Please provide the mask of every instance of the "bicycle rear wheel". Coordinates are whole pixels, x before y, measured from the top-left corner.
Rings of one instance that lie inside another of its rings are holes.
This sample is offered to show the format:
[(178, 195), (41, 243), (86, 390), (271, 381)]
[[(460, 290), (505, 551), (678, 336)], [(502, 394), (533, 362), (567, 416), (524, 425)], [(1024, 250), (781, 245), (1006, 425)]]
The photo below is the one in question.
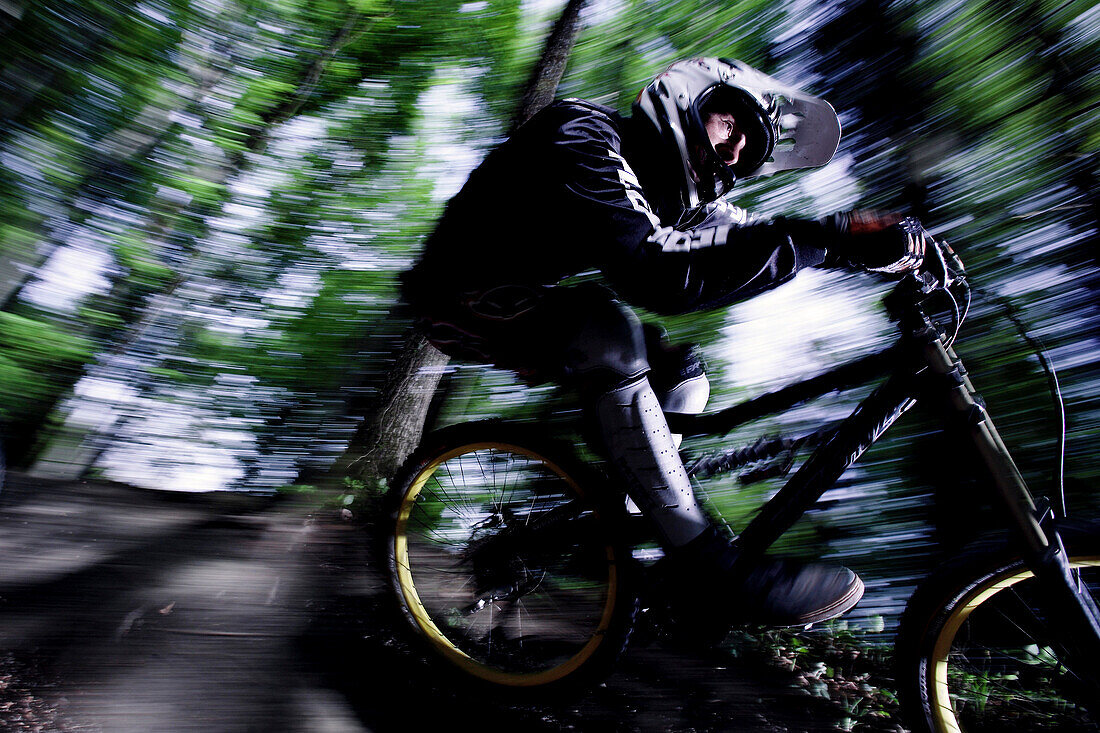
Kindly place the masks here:
[(627, 643), (637, 604), (627, 581), (626, 554), (613, 538), (607, 514), (594, 500), (586, 474), (572, 462), (528, 438), (519, 426), (475, 423), (440, 432), (411, 460), (393, 491), (393, 530), (388, 543), (390, 577), (400, 610), (427, 646), (473, 679), (510, 688), (535, 690), (578, 684), (606, 674)]
[[(1034, 575), (1006, 547), (984, 549), (965, 554), (931, 578), (914, 596), (900, 626), (897, 647), (901, 691), (915, 725), (936, 733), (991, 731), (1006, 733), (1017, 731), (1096, 731), (1098, 723), (1095, 706), (1097, 691), (1079, 675), (1061, 652), (1050, 627), (1058, 621), (1048, 618), (1039, 601), (1043, 598)], [(1100, 527), (1079, 523), (1062, 531), (1072, 567), (1096, 597), (1100, 597)]]

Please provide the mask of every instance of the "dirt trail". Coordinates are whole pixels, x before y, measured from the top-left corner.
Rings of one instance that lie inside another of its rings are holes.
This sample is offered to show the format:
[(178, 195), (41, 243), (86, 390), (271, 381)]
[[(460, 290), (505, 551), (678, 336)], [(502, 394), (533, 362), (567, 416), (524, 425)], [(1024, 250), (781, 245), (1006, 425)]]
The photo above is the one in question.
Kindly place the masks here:
[(794, 691), (782, 673), (750, 669), (721, 651), (683, 652), (656, 645), (628, 650), (618, 672), (604, 685), (577, 699), (520, 706), (454, 689), (433, 675), (386, 612), (382, 580), (366, 550), (362, 529), (299, 503), (241, 496), (171, 495), (106, 484), (48, 483), (18, 478), (0, 494), (0, 729), (96, 731), (404, 731), (429, 727), (447, 730), (738, 731), (834, 731), (838, 716)]

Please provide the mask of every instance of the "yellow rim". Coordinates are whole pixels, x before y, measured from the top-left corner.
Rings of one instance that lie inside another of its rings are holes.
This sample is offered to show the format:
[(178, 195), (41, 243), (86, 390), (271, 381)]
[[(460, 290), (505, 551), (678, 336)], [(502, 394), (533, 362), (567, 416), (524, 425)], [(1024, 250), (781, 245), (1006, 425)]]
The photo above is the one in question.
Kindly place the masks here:
[[(976, 609), (1002, 591), (1034, 576), (1030, 570), (1023, 568), (1009, 571), (989, 579), (987, 583), (971, 591), (970, 595), (957, 605), (955, 610), (946, 621), (933, 647), (929, 702), (934, 721), (937, 725), (937, 729), (946, 733), (962, 733), (950, 695), (948, 680), (949, 656), (958, 631)], [(1071, 567), (1100, 567), (1100, 555), (1071, 558)]]
[(528, 687), (543, 685), (561, 680), (576, 670), (594, 654), (610, 625), (616, 601), (617, 575), (613, 550), (609, 544), (606, 549), (608, 562), (607, 596), (599, 624), (585, 645), (566, 662), (542, 671), (529, 673), (510, 673), (483, 664), (460, 649), (440, 630), (419, 598), (413, 578), (408, 555), (407, 525), (415, 502), (426, 483), (440, 465), (458, 456), (482, 450), (492, 449), (520, 454), (540, 462), (566, 483), (576, 495), (583, 498), (583, 493), (575, 481), (555, 464), (539, 454), (523, 447), (499, 442), (484, 442), (464, 445), (441, 454), (424, 467), (411, 484), (402, 501), (397, 517), (394, 544), (396, 571), (403, 598), (417, 625), (429, 640), (444, 656), (467, 672), (487, 681), (507, 686)]

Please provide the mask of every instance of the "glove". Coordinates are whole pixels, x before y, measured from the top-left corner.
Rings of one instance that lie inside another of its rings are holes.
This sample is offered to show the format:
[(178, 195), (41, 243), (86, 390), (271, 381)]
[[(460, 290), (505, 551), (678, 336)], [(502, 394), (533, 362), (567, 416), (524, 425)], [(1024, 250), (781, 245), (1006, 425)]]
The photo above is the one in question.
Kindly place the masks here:
[(917, 268), (922, 264), (926, 246), (923, 226), (916, 218), (870, 211), (839, 212), (828, 218), (828, 225), (834, 232), (838, 257), (852, 265), (871, 271), (893, 274), (903, 273)]

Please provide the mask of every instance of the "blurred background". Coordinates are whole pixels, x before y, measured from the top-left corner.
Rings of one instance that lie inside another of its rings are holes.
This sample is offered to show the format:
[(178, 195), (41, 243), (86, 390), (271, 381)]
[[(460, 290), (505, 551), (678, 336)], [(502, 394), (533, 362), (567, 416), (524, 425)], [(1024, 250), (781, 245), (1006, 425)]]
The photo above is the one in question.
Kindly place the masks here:
[[(407, 323), (395, 303), (396, 276), (412, 262), (441, 207), (506, 130), (547, 31), (562, 9), (560, 0), (43, 0), (0, 0), (0, 418), (8, 467), (40, 477), (109, 480), (163, 490), (275, 492), (310, 484), (344, 449), (391, 365)], [(668, 63), (692, 55), (732, 56), (830, 100), (845, 127), (839, 152), (828, 167), (741, 184), (730, 199), (761, 214), (812, 217), (858, 206), (912, 212), (957, 249), (981, 289), (957, 346), (1027, 477), (1040, 492), (1051, 489), (1058, 466), (1059, 416), (1038, 360), (1006, 315), (1005, 301), (1032, 334), (1041, 337), (1059, 374), (1066, 408), (1066, 480), (1073, 512), (1097, 510), (1100, 349), (1096, 300), (1100, 183), (1100, 7), (1088, 0), (1069, 1), (589, 0), (559, 95), (588, 98), (627, 112), (638, 90)], [(894, 612), (912, 577), (959, 522), (957, 459), (931, 419), (917, 413), (865, 457), (797, 530), (791, 544), (838, 557), (869, 575), (868, 615)], [(879, 302), (889, 284), (859, 272), (811, 271), (773, 292), (725, 311), (663, 321), (675, 339), (701, 344), (713, 383), (712, 407), (727, 405), (885, 346), (893, 334)], [(431, 425), (489, 416), (528, 417), (572, 409), (553, 388), (527, 388), (506, 372), (452, 362)], [(734, 437), (747, 444), (759, 433), (800, 433), (846, 414), (860, 393), (831, 397)], [(703, 488), (736, 527), (775, 482), (741, 486), (729, 476)], [(532, 219), (555, 215), (530, 202)]]

